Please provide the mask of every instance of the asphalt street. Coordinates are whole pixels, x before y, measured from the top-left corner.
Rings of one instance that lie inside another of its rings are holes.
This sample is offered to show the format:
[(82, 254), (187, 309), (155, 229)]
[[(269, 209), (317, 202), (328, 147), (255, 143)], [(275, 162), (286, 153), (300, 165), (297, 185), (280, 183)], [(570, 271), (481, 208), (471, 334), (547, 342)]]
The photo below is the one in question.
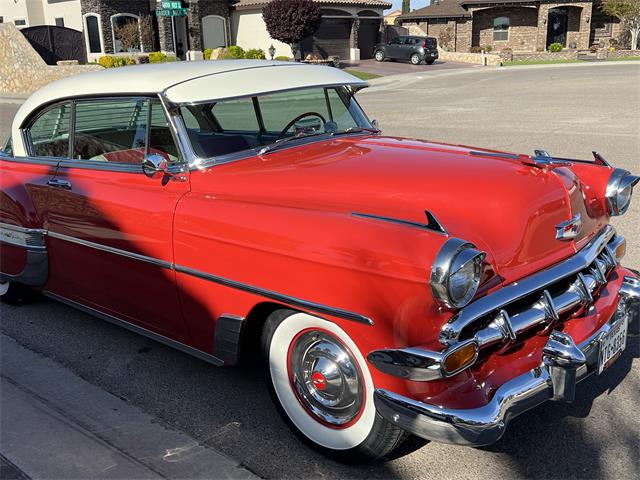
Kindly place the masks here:
[[(54, 360), (88, 382), (116, 396), (172, 428), (184, 432), (205, 446), (222, 452), (264, 478), (507, 478), (640, 478), (640, 418), (636, 413), (640, 382), (638, 337), (630, 337), (627, 352), (604, 374), (579, 385), (574, 404), (547, 403), (513, 421), (503, 439), (493, 446), (474, 449), (411, 440), (394, 459), (373, 465), (353, 467), (340, 465), (314, 453), (289, 432), (271, 403), (258, 368), (247, 366), (234, 369), (219, 369), (157, 343), (45, 299), (20, 308), (1, 306), (1, 331), (24, 347)], [(588, 158), (592, 149), (599, 149), (612, 163), (640, 173), (640, 64), (553, 68), (474, 69), (430, 75), (414, 75), (383, 79), (359, 99), (371, 117), (378, 118), (385, 133), (525, 152), (544, 147), (555, 155)], [(636, 198), (631, 210), (614, 224), (629, 239), (627, 265), (640, 268), (640, 198)], [(4, 136), (17, 105), (0, 105), (0, 135)]]

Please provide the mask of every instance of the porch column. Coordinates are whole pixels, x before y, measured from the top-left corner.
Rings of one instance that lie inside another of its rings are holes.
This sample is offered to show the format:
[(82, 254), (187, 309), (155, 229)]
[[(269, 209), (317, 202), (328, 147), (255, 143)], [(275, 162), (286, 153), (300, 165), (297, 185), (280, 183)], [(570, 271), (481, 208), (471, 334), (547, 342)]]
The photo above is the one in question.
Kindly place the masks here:
[(554, 7), (554, 5), (546, 4), (541, 3), (538, 8), (538, 15), (536, 51), (544, 51), (546, 47), (548, 16), (549, 9)]
[(359, 18), (356, 17), (352, 19), (350, 37), (350, 60), (355, 61), (360, 61), (360, 51), (358, 47), (358, 38), (360, 22)]
[(582, 10), (580, 13), (580, 24), (577, 45), (578, 49), (583, 50), (589, 49), (590, 38), (591, 30), (592, 8), (593, 4), (590, 2), (588, 3), (582, 4)]
[(176, 52), (173, 44), (173, 33), (172, 28), (171, 21), (169, 17), (157, 17), (158, 31), (160, 50), (164, 52)]

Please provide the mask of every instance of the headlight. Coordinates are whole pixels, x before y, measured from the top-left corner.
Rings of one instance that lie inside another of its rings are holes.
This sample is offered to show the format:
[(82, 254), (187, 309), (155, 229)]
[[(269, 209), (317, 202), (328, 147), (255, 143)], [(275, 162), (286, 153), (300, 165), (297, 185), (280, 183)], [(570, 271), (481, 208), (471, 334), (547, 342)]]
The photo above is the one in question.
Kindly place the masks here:
[(468, 304), (475, 294), (478, 288), (482, 272), (482, 264), (487, 254), (478, 250), (473, 244), (457, 238), (452, 238), (446, 241), (437, 255), (432, 268), (430, 285), (435, 299), (443, 306), (449, 308), (460, 308)]
[(622, 169), (614, 169), (607, 184), (605, 196), (607, 201), (610, 215), (615, 216), (624, 214), (629, 207), (632, 195), (634, 185), (638, 183), (640, 177), (632, 175), (627, 171)]

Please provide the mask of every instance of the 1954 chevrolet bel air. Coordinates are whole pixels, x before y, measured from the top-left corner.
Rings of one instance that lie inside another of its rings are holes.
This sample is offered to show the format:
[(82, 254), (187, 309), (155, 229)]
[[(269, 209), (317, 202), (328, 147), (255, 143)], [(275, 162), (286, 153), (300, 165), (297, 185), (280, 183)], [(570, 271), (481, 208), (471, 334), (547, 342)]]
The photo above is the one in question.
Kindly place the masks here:
[(531, 156), (382, 136), (353, 97), (366, 83), (337, 69), (293, 63), (236, 60), (136, 66), (81, 75), (52, 83), (31, 96), (18, 111), (0, 161), (1, 293), (5, 301), (20, 301), (27, 287), (218, 365), (230, 366), (259, 351), (274, 401), (290, 427), (317, 450), (346, 462), (367, 461), (387, 455), (410, 433), (429, 440), (466, 445), (486, 445), (500, 439), (510, 419), (548, 400), (573, 401), (576, 383), (593, 374), (601, 374), (621, 353), (639, 313), (640, 289), (638, 274), (620, 265), (627, 243), (609, 224), (609, 217), (626, 212), (638, 177), (609, 165), (598, 153), (592, 161), (557, 159), (540, 150)]

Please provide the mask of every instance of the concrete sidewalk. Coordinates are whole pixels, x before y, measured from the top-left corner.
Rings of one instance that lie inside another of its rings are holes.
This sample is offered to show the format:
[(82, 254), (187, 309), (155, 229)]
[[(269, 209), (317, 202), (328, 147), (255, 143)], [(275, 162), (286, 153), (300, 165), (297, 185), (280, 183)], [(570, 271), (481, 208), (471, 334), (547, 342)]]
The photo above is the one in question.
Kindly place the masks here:
[(9, 336), (1, 335), (0, 340), (1, 353), (0, 382), (0, 459), (2, 478), (73, 479), (111, 479), (206, 478), (245, 479), (258, 478), (234, 461), (203, 445), (187, 435), (161, 425), (156, 418), (78, 377), (60, 365), (21, 346)]

